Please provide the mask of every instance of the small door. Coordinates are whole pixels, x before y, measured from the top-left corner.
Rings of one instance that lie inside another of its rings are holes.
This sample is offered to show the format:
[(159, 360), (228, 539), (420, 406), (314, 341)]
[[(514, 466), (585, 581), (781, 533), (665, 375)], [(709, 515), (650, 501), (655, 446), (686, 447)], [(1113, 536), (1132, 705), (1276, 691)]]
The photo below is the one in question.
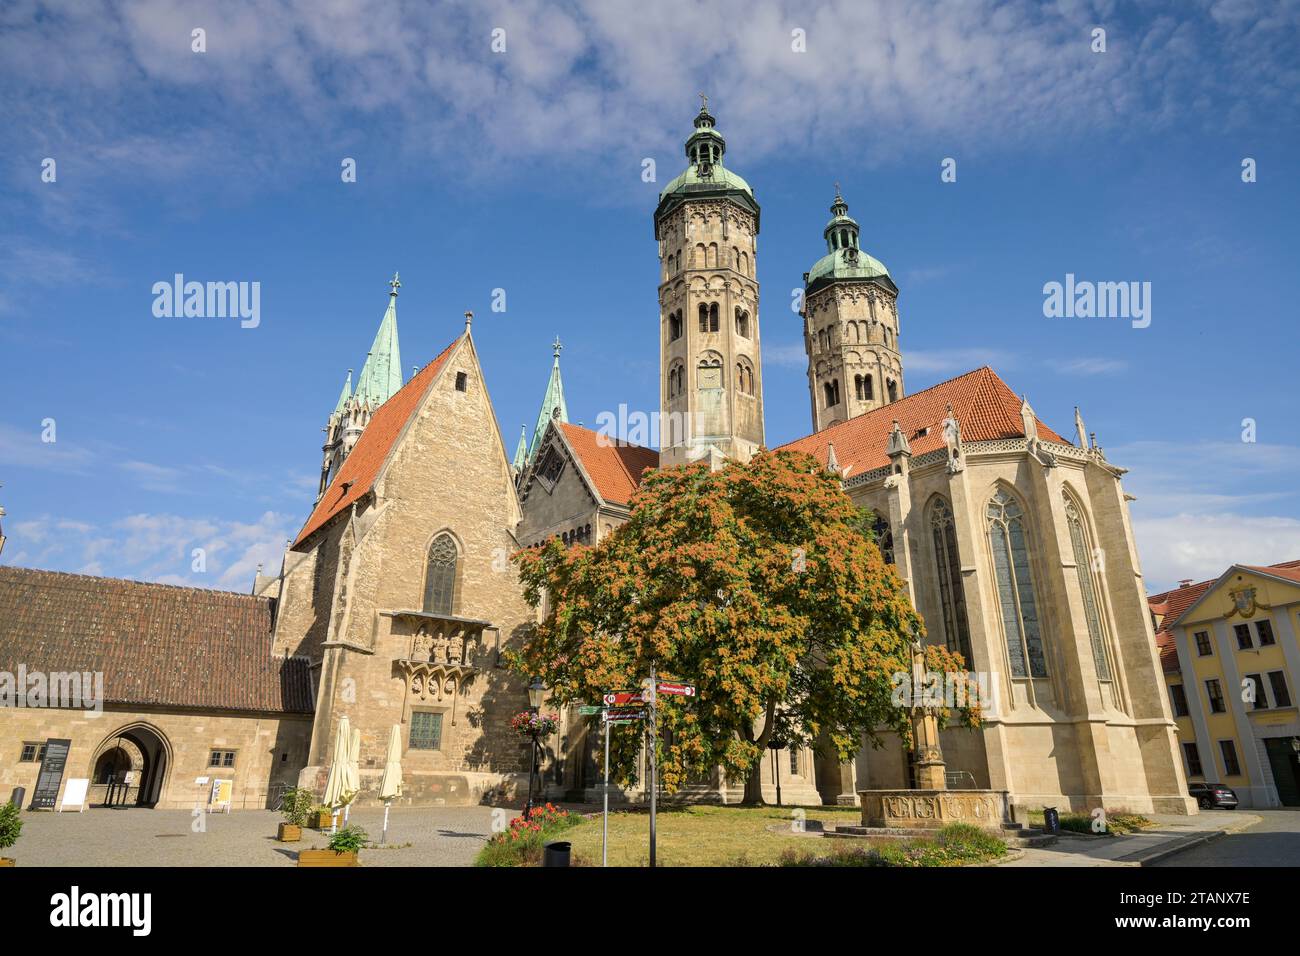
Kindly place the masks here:
[(1300, 806), (1300, 761), (1293, 749), (1291, 736), (1279, 738), (1268, 738), (1264, 740), (1279, 798), (1283, 806)]

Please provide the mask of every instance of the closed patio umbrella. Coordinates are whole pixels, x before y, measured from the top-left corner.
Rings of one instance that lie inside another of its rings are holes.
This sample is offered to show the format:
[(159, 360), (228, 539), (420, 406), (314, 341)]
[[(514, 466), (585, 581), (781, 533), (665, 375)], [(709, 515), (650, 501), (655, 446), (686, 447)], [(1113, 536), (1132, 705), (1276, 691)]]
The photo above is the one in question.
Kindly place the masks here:
[(345, 766), (344, 791), (345, 800), (344, 809), (344, 824), (347, 825), (350, 814), (350, 805), (360, 789), (359, 764), (360, 759), (361, 735), (359, 730), (352, 730), (347, 753), (347, 761)]
[[(345, 715), (339, 719), (332, 753), (333, 758), (327, 778), (323, 801), (335, 815), (338, 808), (350, 802), (356, 791), (355, 776), (352, 777), (352, 783), (349, 788), (348, 770), (352, 736), (349, 718)], [(336, 822), (332, 820), (331, 831), (336, 830)]]
[(380, 786), (380, 797), (384, 802), (385, 810), (382, 843), (386, 843), (389, 809), (393, 800), (401, 796), (402, 792), (401, 745), (401, 725), (394, 724), (391, 731), (384, 771)]

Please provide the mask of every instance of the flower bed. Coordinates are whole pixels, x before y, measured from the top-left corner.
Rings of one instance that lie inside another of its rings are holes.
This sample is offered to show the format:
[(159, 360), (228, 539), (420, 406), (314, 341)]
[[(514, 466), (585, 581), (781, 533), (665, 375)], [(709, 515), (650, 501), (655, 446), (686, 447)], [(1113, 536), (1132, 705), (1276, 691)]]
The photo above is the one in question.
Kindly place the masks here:
[(483, 848), (476, 859), (476, 866), (532, 866), (540, 864), (544, 845), (571, 827), (581, 822), (583, 818), (548, 803), (533, 808), (527, 817), (522, 815), (512, 819), (507, 829), (494, 835)]
[(938, 831), (935, 838), (881, 843), (864, 847), (848, 840), (838, 841), (831, 853), (787, 850), (777, 865), (799, 867), (935, 867), (958, 866), (986, 862), (1007, 855), (1007, 845), (996, 836), (970, 824), (951, 824)]

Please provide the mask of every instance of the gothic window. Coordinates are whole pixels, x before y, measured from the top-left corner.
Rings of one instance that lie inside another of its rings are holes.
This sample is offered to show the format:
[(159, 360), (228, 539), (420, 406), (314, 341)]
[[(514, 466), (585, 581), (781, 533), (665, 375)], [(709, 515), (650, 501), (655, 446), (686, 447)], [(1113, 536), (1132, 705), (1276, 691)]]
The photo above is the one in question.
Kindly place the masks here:
[(876, 545), (881, 552), (885, 562), (891, 565), (895, 564), (894, 543), (891, 524), (882, 516), (878, 514), (874, 517), (872, 528)]
[(1078, 578), (1097, 675), (1100, 680), (1111, 680), (1111, 671), (1106, 649), (1098, 596), (1099, 592), (1086, 533), (1079, 510), (1072, 499), (1065, 496), (1065, 511), (1071, 539)]
[(942, 498), (936, 498), (932, 508), (930, 518), (946, 643), (949, 650), (961, 653), (969, 668), (972, 661), (969, 630), (953, 515), (948, 502)]
[(673, 341), (681, 337), (683, 329), (682, 315), (680, 310), (669, 315), (669, 340)]
[(719, 306), (717, 301), (709, 304), (708, 323), (708, 331), (714, 333), (718, 332), (720, 328), (719, 321)]
[(450, 534), (443, 533), (436, 538), (430, 547), (427, 559), (423, 606), (424, 612), (438, 614), (454, 614), (454, 599), (458, 551), (455, 543)]
[(699, 322), (699, 331), (702, 333), (709, 331), (709, 324), (708, 305), (705, 303), (700, 303), (698, 308)]
[(999, 603), (1012, 677), (1046, 677), (1047, 673), (1027, 546), (1023, 512), (1018, 502), (1004, 490), (999, 490), (989, 502), (986, 512)]

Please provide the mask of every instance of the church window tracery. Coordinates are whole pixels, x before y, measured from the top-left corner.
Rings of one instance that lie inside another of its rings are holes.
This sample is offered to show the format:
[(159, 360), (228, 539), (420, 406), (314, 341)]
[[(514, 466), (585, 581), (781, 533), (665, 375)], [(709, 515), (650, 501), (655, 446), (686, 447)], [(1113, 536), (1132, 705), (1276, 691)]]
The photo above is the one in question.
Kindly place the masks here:
[(458, 549), (451, 535), (444, 532), (437, 537), (431, 545), (427, 556), (423, 609), (426, 613), (445, 614), (454, 614), (454, 600), (456, 573), (458, 558)]
[(1047, 677), (1047, 672), (1026, 538), (1023, 510), (1014, 497), (1001, 488), (988, 503), (986, 515), (1002, 622), (1013, 677)]
[(1065, 497), (1065, 512), (1070, 534), (1078, 578), (1095, 666), (1098, 678), (1107, 681), (1111, 680), (1111, 671), (1106, 645), (1099, 603), (1099, 590), (1095, 578), (1095, 570), (1080, 510), (1067, 493)]
[(949, 650), (961, 653), (969, 667), (972, 661), (969, 627), (961, 575), (954, 518), (949, 504), (943, 497), (936, 497), (931, 509), (930, 522), (936, 565), (946, 646)]

